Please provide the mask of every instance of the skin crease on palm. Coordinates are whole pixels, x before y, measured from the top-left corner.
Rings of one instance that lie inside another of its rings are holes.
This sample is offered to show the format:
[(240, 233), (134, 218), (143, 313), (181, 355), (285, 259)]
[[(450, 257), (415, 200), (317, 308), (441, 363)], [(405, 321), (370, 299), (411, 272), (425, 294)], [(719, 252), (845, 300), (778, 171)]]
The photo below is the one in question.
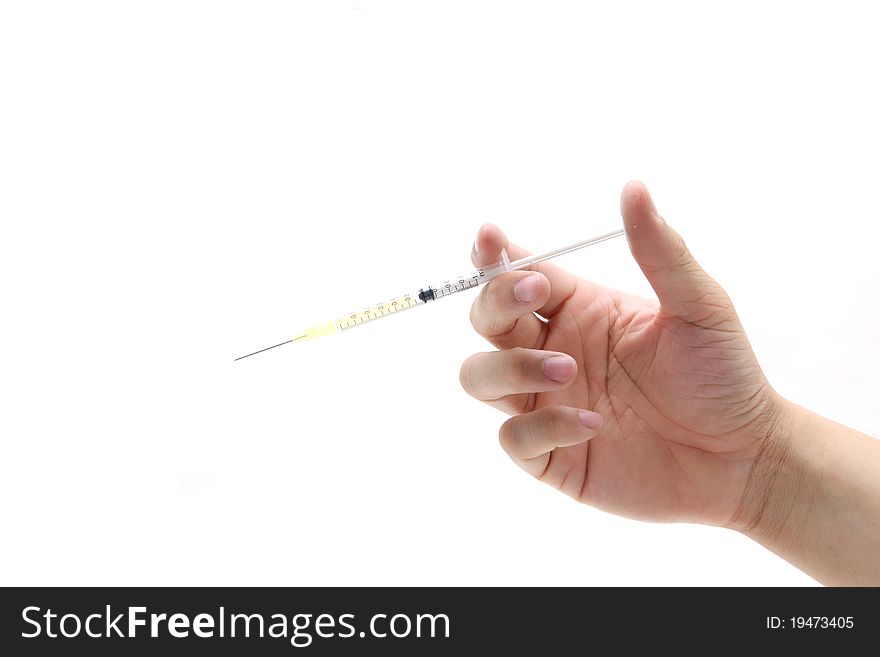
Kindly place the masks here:
[[(780, 400), (763, 375), (728, 295), (698, 265), (680, 238), (658, 214), (643, 184), (631, 181), (622, 191), (621, 208), (631, 252), (656, 292), (659, 302), (599, 286), (545, 262), (537, 266), (539, 291), (533, 303), (518, 302), (514, 286), (532, 273), (522, 271), (509, 273), (488, 283), (475, 302), (470, 316), (476, 329), (502, 351), (473, 355), (462, 365), (461, 382), (468, 393), (514, 416), (500, 430), (501, 443), (518, 465), (534, 476), (582, 502), (610, 512), (642, 520), (736, 526), (753, 466), (774, 424)], [(481, 227), (471, 256), (477, 266), (497, 261), (503, 247), (513, 260), (528, 255), (524, 249), (510, 243), (498, 227), (488, 225)], [(549, 356), (570, 355), (577, 367), (562, 383), (550, 382), (541, 366)], [(596, 430), (585, 427), (574, 409), (593, 411), (586, 424), (602, 424)]]

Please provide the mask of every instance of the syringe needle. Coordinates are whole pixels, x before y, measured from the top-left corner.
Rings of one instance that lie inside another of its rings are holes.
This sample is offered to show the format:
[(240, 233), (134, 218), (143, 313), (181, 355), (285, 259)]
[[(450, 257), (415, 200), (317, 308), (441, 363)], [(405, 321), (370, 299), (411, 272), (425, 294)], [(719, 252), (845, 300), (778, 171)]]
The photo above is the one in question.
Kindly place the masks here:
[(234, 362), (250, 356), (258, 354), (263, 352), (295, 341), (295, 339), (292, 339), (257, 351), (256, 351), (238, 358), (234, 359)]

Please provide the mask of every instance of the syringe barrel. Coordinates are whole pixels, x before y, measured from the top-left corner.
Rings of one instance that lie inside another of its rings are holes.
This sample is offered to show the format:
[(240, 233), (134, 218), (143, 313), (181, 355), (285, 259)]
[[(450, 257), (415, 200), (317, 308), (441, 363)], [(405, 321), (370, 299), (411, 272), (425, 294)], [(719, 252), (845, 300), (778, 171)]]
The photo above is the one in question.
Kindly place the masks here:
[(421, 304), (460, 292), (477, 287), (489, 281), (498, 276), (511, 270), (511, 264), (505, 248), (501, 254), (502, 260), (487, 266), (477, 269), (466, 275), (461, 275), (447, 280), (436, 286), (431, 285), (419, 290), (417, 296)]

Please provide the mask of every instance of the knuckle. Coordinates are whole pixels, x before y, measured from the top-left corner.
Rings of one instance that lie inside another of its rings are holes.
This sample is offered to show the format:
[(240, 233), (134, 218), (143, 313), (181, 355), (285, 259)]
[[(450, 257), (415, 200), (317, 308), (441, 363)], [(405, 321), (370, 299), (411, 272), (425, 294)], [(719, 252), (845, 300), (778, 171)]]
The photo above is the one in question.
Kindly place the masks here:
[(508, 360), (505, 375), (512, 384), (519, 388), (530, 382), (532, 378), (532, 369), (530, 361), (526, 356), (526, 349), (519, 347), (513, 347), (504, 351), (508, 354)]
[(459, 380), (461, 386), (467, 394), (473, 396), (472, 374), (473, 372), (473, 356), (466, 359), (462, 364), (459, 374)]
[(499, 287), (497, 279), (486, 284), (481, 296), (483, 297), (483, 301), (486, 311), (493, 312), (497, 310), (499, 305)]
[(497, 318), (490, 318), (486, 324), (485, 328), (487, 335), (494, 337), (502, 337), (509, 332), (509, 324)]
[(672, 253), (674, 254), (675, 262), (680, 266), (689, 266), (693, 264), (694, 260), (687, 246), (683, 237), (677, 232), (672, 229)]
[(558, 406), (553, 406), (543, 409), (541, 421), (543, 431), (550, 435), (558, 435), (565, 430), (566, 424), (566, 418), (562, 408)]
[(490, 308), (496, 312), (503, 309), (508, 303), (508, 297), (513, 295), (511, 283), (505, 274), (502, 278), (492, 281), (486, 294), (486, 299)]
[(481, 302), (482, 292), (481, 292), (474, 301), (471, 306), (469, 317), (470, 322), (474, 329), (480, 332), (480, 306)]
[(503, 331), (490, 334), (486, 337), (490, 337), (493, 344), (500, 349), (506, 351), (517, 347), (521, 341), (521, 337), (515, 330), (517, 326), (516, 321), (511, 325), (505, 326)]
[(513, 440), (515, 429), (514, 424), (517, 418), (512, 418), (502, 423), (499, 429), (499, 444), (506, 453), (511, 453), (511, 447)]
[(513, 285), (519, 279), (511, 273), (507, 273), (489, 282), (485, 287), (485, 304), (488, 311), (494, 313), (501, 312), (510, 307), (513, 297)]
[(497, 300), (495, 291), (494, 281), (490, 281), (484, 287), (472, 304), (469, 317), (472, 325), (478, 333), (485, 335), (491, 335), (498, 330), (499, 320), (494, 316), (498, 309)]

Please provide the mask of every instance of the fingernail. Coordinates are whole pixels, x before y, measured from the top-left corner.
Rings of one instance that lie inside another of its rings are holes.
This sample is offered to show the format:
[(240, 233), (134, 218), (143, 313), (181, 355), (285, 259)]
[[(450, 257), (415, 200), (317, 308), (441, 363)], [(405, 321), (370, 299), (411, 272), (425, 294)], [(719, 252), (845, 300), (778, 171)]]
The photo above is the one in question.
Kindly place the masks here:
[(476, 239), (474, 241), (474, 253), (479, 255), (480, 249), (479, 243), (482, 235), (490, 228), (491, 224), (482, 224), (478, 230)]
[(592, 411), (580, 410), (578, 414), (579, 419), (583, 426), (592, 430), (597, 430), (603, 425), (603, 419), (601, 415)]
[(575, 365), (572, 359), (567, 356), (560, 355), (546, 358), (543, 363), (543, 367), (544, 375), (549, 379), (560, 383), (568, 381), (571, 377), (574, 371)]
[(541, 280), (539, 274), (530, 274), (516, 283), (513, 289), (515, 298), (521, 303), (533, 303), (538, 296), (541, 290)]

